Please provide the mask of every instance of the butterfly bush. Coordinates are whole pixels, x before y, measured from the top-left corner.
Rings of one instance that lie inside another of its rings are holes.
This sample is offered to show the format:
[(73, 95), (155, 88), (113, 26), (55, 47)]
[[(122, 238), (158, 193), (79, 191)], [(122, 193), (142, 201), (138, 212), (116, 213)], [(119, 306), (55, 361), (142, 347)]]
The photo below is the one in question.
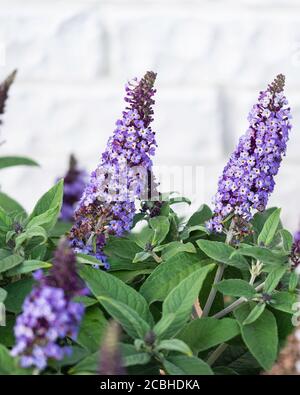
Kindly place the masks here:
[(74, 210), (82, 195), (85, 187), (86, 181), (86, 172), (78, 168), (77, 160), (74, 155), (70, 156), (69, 168), (64, 178), (64, 191), (62, 207), (60, 215), (60, 219), (64, 221), (72, 221), (74, 214)]
[(148, 71), (141, 80), (134, 79), (126, 85), (126, 95), (125, 99), (127, 106), (120, 119), (116, 123), (116, 127), (113, 134), (108, 141), (106, 149), (96, 170), (92, 172), (90, 180), (85, 189), (75, 213), (75, 223), (70, 233), (71, 244), (75, 251), (93, 256), (103, 263), (105, 269), (109, 267), (106, 257), (103, 251), (107, 238), (111, 235), (120, 236), (131, 228), (135, 211), (135, 199), (142, 199), (148, 191), (149, 177), (152, 173), (152, 161), (150, 157), (154, 155), (156, 146), (155, 135), (150, 125), (153, 120), (153, 112), (152, 107), (154, 103), (153, 96), (155, 92), (153, 87), (157, 74)]
[(45, 276), (41, 270), (34, 273), (34, 277), (37, 282), (37, 284), (26, 298), (23, 305), (22, 314), (18, 316), (14, 330), (16, 340), (16, 344), (12, 350), (12, 356), (20, 356), (20, 363), (22, 367), (28, 367), (33, 366), (41, 370), (46, 367), (48, 358), (52, 358), (56, 360), (61, 360), (65, 355), (69, 355), (71, 349), (63, 344), (63, 340), (66, 336), (76, 339), (78, 333), (78, 329), (84, 312), (84, 308), (83, 304), (71, 301), (76, 296), (86, 294), (87, 290), (76, 273), (76, 261), (74, 253), (70, 247), (68, 241), (63, 240), (60, 244), (54, 255), (53, 266), (51, 267), (49, 275)]
[(287, 101), (283, 93), (285, 78), (280, 73), (265, 91), (260, 92), (258, 103), (253, 106), (248, 117), (249, 127), (245, 134), (241, 137), (238, 145), (224, 169), (218, 184), (218, 191), (214, 199), (214, 215), (207, 225), (210, 231), (222, 232), (224, 228), (223, 222), (230, 216), (238, 217), (246, 221), (251, 220), (254, 211), (263, 211), (266, 207), (270, 195), (274, 189), (274, 177), (278, 172), (282, 158), (285, 154), (291, 126), (289, 120), (291, 116)]

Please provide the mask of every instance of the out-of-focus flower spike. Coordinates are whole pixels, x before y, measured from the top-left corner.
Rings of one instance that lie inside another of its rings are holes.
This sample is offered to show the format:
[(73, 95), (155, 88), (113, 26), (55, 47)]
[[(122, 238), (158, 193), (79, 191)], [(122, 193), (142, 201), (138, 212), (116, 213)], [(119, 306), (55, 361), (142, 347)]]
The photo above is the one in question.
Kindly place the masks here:
[(119, 343), (120, 337), (120, 328), (119, 324), (115, 321), (111, 321), (108, 325), (102, 343), (100, 351), (100, 356), (99, 375), (123, 375), (127, 373), (123, 365), (122, 357)]
[(49, 358), (60, 360), (66, 355), (70, 355), (71, 349), (64, 342), (65, 337), (70, 337), (75, 340), (77, 336), (81, 320), (84, 312), (84, 308), (83, 304), (72, 301), (72, 298), (78, 295), (86, 294), (87, 291), (77, 274), (75, 256), (67, 241), (63, 240), (58, 247), (55, 254), (52, 267), (48, 276), (45, 276), (41, 270), (37, 271), (34, 276), (37, 282), (37, 284), (26, 298), (23, 305), (23, 311), (17, 318), (14, 330), (16, 343), (11, 352), (13, 356), (20, 356), (20, 363), (22, 367), (28, 367), (33, 366), (42, 371), (46, 366)]

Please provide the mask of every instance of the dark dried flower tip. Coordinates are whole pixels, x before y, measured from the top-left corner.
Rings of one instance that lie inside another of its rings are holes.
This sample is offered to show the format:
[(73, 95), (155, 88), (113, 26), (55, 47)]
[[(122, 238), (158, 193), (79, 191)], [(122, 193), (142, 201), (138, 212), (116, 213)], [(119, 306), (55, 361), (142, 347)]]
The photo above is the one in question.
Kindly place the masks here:
[(72, 222), (73, 220), (75, 208), (81, 197), (85, 187), (87, 179), (87, 173), (83, 170), (79, 168), (75, 156), (71, 154), (69, 162), (69, 168), (64, 178), (64, 189), (63, 202), (60, 216), (60, 220)]
[(120, 335), (120, 328), (119, 324), (115, 321), (111, 321), (108, 325), (106, 331), (102, 344), (100, 351), (100, 358), (99, 375), (122, 375), (127, 374), (123, 366), (122, 357), (119, 343)]
[[(14, 81), (17, 73), (17, 70), (14, 70), (0, 85), (0, 113), (1, 115), (4, 114), (5, 108), (5, 104), (8, 97), (8, 92), (10, 88), (10, 87)], [(0, 121), (0, 125), (2, 123), (1, 119)]]
[(273, 82), (269, 85), (269, 89), (271, 92), (278, 93), (282, 92), (284, 88), (285, 82), (285, 76), (282, 74), (278, 74), (280, 75), (277, 75)]
[(148, 331), (150, 332), (147, 332), (144, 338), (144, 340), (145, 344), (149, 346), (153, 346), (155, 342), (156, 338), (156, 334), (152, 331)]
[(272, 296), (270, 294), (266, 293), (262, 293), (262, 298), (263, 302), (270, 302), (272, 300)]

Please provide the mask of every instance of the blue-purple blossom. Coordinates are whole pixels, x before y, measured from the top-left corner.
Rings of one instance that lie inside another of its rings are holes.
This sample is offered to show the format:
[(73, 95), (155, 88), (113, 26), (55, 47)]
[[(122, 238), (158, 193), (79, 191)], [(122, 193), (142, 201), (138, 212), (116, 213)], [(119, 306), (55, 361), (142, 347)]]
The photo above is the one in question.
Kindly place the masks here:
[(265, 91), (260, 92), (258, 103), (253, 106), (248, 117), (249, 127), (245, 134), (241, 137), (238, 145), (224, 169), (218, 184), (218, 191), (214, 199), (214, 216), (207, 224), (209, 231), (222, 232), (224, 228), (224, 221), (232, 216), (240, 218), (245, 221), (251, 220), (254, 211), (263, 211), (266, 207), (270, 195), (273, 191), (275, 184), (274, 177), (278, 172), (282, 158), (285, 154), (291, 126), (289, 120), (291, 116), (287, 101), (283, 93), (284, 83), (284, 75), (278, 75)]
[(64, 221), (73, 221), (74, 213), (75, 208), (79, 201), (85, 188), (87, 175), (85, 171), (80, 169), (78, 166), (76, 158), (71, 154), (69, 164), (69, 168), (64, 178), (64, 191), (62, 207), (60, 215), (60, 219)]
[(60, 360), (65, 356), (70, 354), (71, 348), (64, 344), (65, 337), (69, 337), (75, 340), (77, 336), (80, 323), (84, 312), (84, 308), (83, 304), (72, 301), (73, 297), (86, 294), (87, 291), (77, 274), (76, 269), (76, 259), (74, 253), (70, 248), (68, 243), (65, 239), (59, 246), (55, 254), (53, 265), (46, 277), (41, 270), (34, 273), (37, 284), (26, 298), (23, 305), (23, 311), (17, 318), (14, 332), (16, 339), (16, 344), (12, 350), (12, 356), (20, 356), (20, 363), (22, 367), (29, 367), (33, 366), (41, 370), (45, 368), (49, 358)]
[(85, 189), (75, 214), (75, 224), (70, 233), (71, 244), (75, 251), (94, 256), (107, 268), (109, 267), (106, 257), (103, 251), (107, 238), (111, 235), (120, 236), (131, 228), (135, 211), (135, 199), (142, 199), (148, 191), (148, 184), (152, 166), (151, 156), (154, 155), (156, 146), (155, 135), (150, 126), (153, 119), (153, 112), (152, 107), (154, 103), (153, 96), (156, 92), (153, 88), (156, 76), (154, 72), (147, 72), (141, 80), (134, 79), (126, 85), (126, 95), (125, 99), (127, 106), (121, 118), (117, 122), (113, 135), (109, 138), (106, 149), (96, 170), (92, 172), (90, 180)]

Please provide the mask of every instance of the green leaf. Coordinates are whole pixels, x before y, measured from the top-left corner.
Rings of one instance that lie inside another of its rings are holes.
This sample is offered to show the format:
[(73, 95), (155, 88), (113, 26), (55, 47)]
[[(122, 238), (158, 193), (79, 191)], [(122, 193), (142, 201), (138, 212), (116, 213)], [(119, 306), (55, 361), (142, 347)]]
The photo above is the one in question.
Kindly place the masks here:
[(251, 324), (257, 320), (261, 315), (265, 309), (266, 305), (265, 303), (259, 303), (255, 305), (255, 306), (251, 311), (247, 317), (243, 322), (243, 325), (247, 325)]
[(243, 246), (234, 252), (234, 254), (232, 257), (237, 254), (240, 255), (248, 256), (260, 261), (266, 264), (276, 265), (284, 263), (284, 259), (281, 255), (277, 254), (270, 250), (266, 248), (262, 247), (250, 246), (251, 245), (247, 246)]
[(286, 253), (290, 253), (292, 248), (293, 241), (293, 236), (289, 231), (285, 229), (281, 229), (279, 232), (280, 235), (282, 239), (282, 244), (283, 248)]
[(24, 274), (29, 273), (35, 271), (39, 269), (46, 269), (51, 267), (51, 263), (45, 262), (38, 260), (25, 260), (19, 265), (11, 269), (7, 272), (4, 274), (8, 277), (14, 276), (20, 274)]
[(181, 340), (177, 339), (172, 339), (168, 340), (162, 340), (157, 347), (157, 349), (158, 351), (163, 350), (171, 351), (175, 351), (179, 352), (188, 356), (192, 356), (193, 354), (190, 348), (186, 343)]
[[(34, 217), (29, 221), (26, 227), (26, 232), (35, 232), (31, 229), (45, 228), (44, 229), (49, 232), (52, 229), (56, 222), (58, 218), (59, 213), (60, 213), (61, 206), (59, 203), (57, 206), (53, 207), (46, 211), (41, 214)], [(37, 230), (34, 231), (37, 232)]]
[(2, 273), (16, 266), (21, 264), (23, 262), (24, 258), (18, 255), (11, 255), (1, 260), (0, 261), (0, 273)]
[(258, 245), (263, 245), (267, 246), (270, 245), (273, 240), (279, 225), (280, 221), (280, 217), (281, 209), (276, 209), (268, 218), (265, 223), (258, 237), (257, 241)]
[(34, 280), (30, 278), (27, 278), (17, 281), (5, 286), (5, 290), (7, 291), (7, 297), (5, 301), (5, 306), (7, 311), (12, 312), (18, 315), (22, 310), (22, 306), (25, 298), (30, 292), (34, 284)]
[(0, 192), (0, 205), (6, 212), (11, 213), (22, 214), (26, 214), (26, 212), (24, 208), (15, 200), (9, 196), (2, 192)]
[(145, 276), (146, 275), (152, 273), (152, 269), (139, 269), (141, 270), (129, 271), (125, 270), (123, 271), (119, 271), (111, 272), (112, 276), (113, 275), (122, 281), (126, 283), (129, 283), (136, 279), (138, 277), (139, 277), (137, 281), (138, 281), (142, 280)]
[[(163, 260), (167, 260), (171, 258), (180, 252), (196, 253), (196, 249), (194, 245), (191, 243), (183, 243), (178, 241), (174, 241), (167, 244), (162, 248), (162, 252), (161, 257)], [(156, 251), (156, 249), (153, 250)]]
[(242, 337), (249, 350), (251, 353), (265, 370), (269, 370), (273, 365), (277, 357), (278, 343), (278, 336), (276, 320), (273, 314), (269, 310), (265, 309), (257, 320), (251, 324), (247, 325), (241, 325), (248, 316), (250, 314), (251, 308), (249, 304), (245, 304), (236, 310), (234, 314), (240, 324)]
[(168, 359), (164, 361), (164, 367), (168, 374), (173, 375), (213, 375), (213, 372), (209, 366), (209, 365), (200, 359), (194, 356), (174, 356), (172, 357), (168, 357)]
[(189, 198), (185, 197), (177, 196), (179, 197), (173, 197), (169, 199), (169, 205), (175, 204), (178, 203), (188, 203), (186, 204), (191, 205), (191, 200)]
[(193, 226), (202, 224), (209, 220), (212, 216), (212, 212), (208, 205), (202, 204), (200, 207), (189, 219), (187, 223), (187, 226)]
[(51, 369), (53, 367), (54, 369), (60, 371), (62, 367), (63, 368), (77, 364), (89, 355), (88, 351), (79, 346), (73, 345), (71, 347), (71, 351), (70, 355), (67, 355), (61, 360), (48, 359), (48, 365)]
[(74, 302), (82, 303), (86, 308), (92, 306), (96, 304), (98, 304), (98, 300), (92, 297), (84, 296), (75, 296), (73, 300), (74, 300)]
[(43, 227), (39, 226), (33, 226), (28, 229), (24, 230), (26, 231), (20, 234), (20, 235), (16, 237), (15, 242), (15, 248), (18, 249), (23, 243), (28, 241), (35, 237), (39, 237), (43, 240), (38, 244), (44, 244), (47, 240), (47, 235), (46, 231)]
[(76, 253), (76, 258), (78, 263), (82, 264), (95, 265), (102, 265), (100, 261), (96, 258), (92, 256), (85, 254), (78, 253), (77, 255)]
[(231, 369), (235, 372), (240, 375), (257, 375), (261, 370), (260, 366), (256, 360), (250, 353), (245, 346), (235, 345), (229, 345), (226, 349), (218, 359), (214, 365), (214, 371), (216, 368), (225, 367)]
[[(267, 209), (262, 212), (257, 212), (254, 216), (252, 222), (255, 233), (255, 237), (260, 234), (262, 230), (264, 225), (268, 218), (277, 208), (276, 207), (272, 207)], [(279, 228), (282, 228), (281, 224), (279, 224)]]
[(229, 280), (224, 280), (215, 285), (215, 286), (218, 290), (219, 291), (225, 295), (228, 295), (238, 297), (245, 297), (245, 298), (249, 299), (253, 298), (256, 293), (257, 293), (254, 287), (247, 282), (243, 280), (239, 279), (227, 279)]
[(290, 314), (294, 314), (295, 312), (293, 308), (293, 305), (298, 302), (298, 298), (296, 293), (284, 292), (277, 292), (273, 293), (272, 297), (271, 306), (277, 310), (279, 310)]
[(169, 321), (171, 314), (174, 314), (174, 318), (166, 329), (161, 335), (165, 338), (169, 338), (175, 335), (183, 326), (190, 316), (193, 304), (197, 298), (207, 274), (215, 267), (211, 264), (197, 270), (181, 281), (168, 295), (163, 303), (161, 322), (165, 320)]
[(120, 258), (125, 259), (132, 261), (137, 253), (141, 252), (141, 249), (134, 241), (122, 238), (113, 238), (113, 237), (109, 239), (104, 251), (107, 256), (116, 256)]
[(283, 266), (278, 266), (271, 270), (271, 271), (268, 275), (265, 281), (264, 290), (267, 293), (271, 293), (276, 288), (284, 274), (286, 273), (287, 269), (287, 267)]
[(221, 320), (210, 317), (205, 317), (198, 319), (194, 320), (187, 324), (181, 332), (176, 336), (190, 346), (194, 353), (206, 350), (225, 342), (235, 337), (240, 334), (240, 329), (238, 324), (235, 319), (227, 318), (219, 319)]
[(0, 345), (0, 375), (9, 375), (13, 374), (13, 373), (16, 368), (15, 360), (14, 359), (10, 354), (8, 349), (1, 344)]
[(148, 363), (150, 361), (151, 357), (148, 353), (142, 352), (138, 352), (133, 345), (127, 344), (122, 344), (121, 342), (120, 346), (122, 355), (123, 366), (128, 367), (136, 365), (144, 365)]
[(153, 319), (146, 301), (141, 294), (131, 287), (125, 284), (120, 280), (110, 274), (100, 270), (96, 270), (86, 266), (80, 269), (80, 275), (87, 284), (92, 292), (98, 300), (103, 297), (107, 297), (119, 302), (122, 302), (132, 309), (143, 319), (152, 325)]
[(135, 256), (133, 260), (133, 264), (134, 263), (142, 262), (150, 258), (151, 256), (152, 258), (152, 254), (148, 252), (144, 251), (140, 252), (138, 252)]
[(34, 208), (28, 219), (29, 223), (33, 218), (42, 214), (51, 209), (57, 208), (57, 206), (61, 207), (63, 195), (63, 180), (61, 180), (55, 185), (40, 198)]
[(6, 298), (7, 294), (7, 291), (2, 288), (0, 288), (0, 303), (3, 303)]
[(298, 286), (299, 278), (298, 274), (293, 271), (290, 273), (289, 286), (289, 292), (294, 292), (296, 290), (297, 286)]
[(149, 303), (153, 303), (155, 301), (163, 301), (172, 289), (177, 285), (185, 278), (200, 267), (207, 261), (201, 261), (197, 256), (186, 253), (179, 253), (156, 267), (140, 288), (140, 292)]
[(91, 354), (84, 358), (77, 364), (71, 368), (68, 372), (70, 374), (77, 374), (80, 372), (89, 372), (94, 373), (98, 372), (99, 368), (100, 360), (99, 351), (95, 353)]
[(12, 347), (13, 347), (16, 341), (15, 340), (14, 331), (15, 321), (15, 316), (12, 314), (7, 313), (5, 319), (5, 326), (0, 326), (0, 335), (1, 343), (7, 347), (11, 348)]
[[(146, 245), (150, 243), (150, 245), (154, 235), (154, 233), (153, 229), (152, 229), (147, 226), (142, 228), (142, 230), (138, 233), (132, 233), (129, 235), (131, 243), (135, 243), (137, 250), (135, 253), (139, 252), (142, 248), (144, 250)], [(106, 253), (106, 248), (105, 251)]]
[(181, 232), (180, 236), (182, 240), (187, 240), (190, 236), (191, 233), (197, 231), (203, 232), (205, 234), (209, 234), (209, 232), (205, 226), (201, 225), (195, 225), (193, 226), (187, 227)]
[(159, 216), (151, 218), (150, 217), (149, 223), (150, 227), (154, 230), (154, 235), (152, 241), (152, 245), (156, 245), (162, 243), (163, 241), (166, 237), (169, 231), (170, 227), (170, 223), (167, 217), (163, 216)]
[(149, 324), (134, 310), (125, 303), (103, 296), (98, 297), (98, 299), (105, 309), (116, 321), (120, 323), (129, 336), (133, 338), (138, 338), (142, 339), (145, 335), (150, 329)]
[(213, 259), (217, 261), (240, 269), (240, 270), (244, 270), (248, 269), (248, 264), (244, 257), (238, 255), (240, 250), (237, 250), (227, 244), (218, 241), (202, 240), (197, 240), (196, 242), (200, 249), (208, 256)]
[(13, 358), (10, 354), (9, 350), (1, 344), (0, 345), (0, 375), (30, 375), (32, 370), (28, 369), (23, 369), (19, 367), (18, 366), (18, 362), (17, 358)]
[(16, 166), (24, 165), (27, 166), (40, 166), (34, 160), (24, 157), (19, 157), (8, 156), (4, 157), (0, 157), (0, 169)]
[(78, 337), (75, 341), (87, 350), (92, 353), (98, 351), (100, 346), (102, 337), (106, 329), (107, 321), (104, 316), (103, 312), (102, 312), (98, 307), (94, 306), (87, 309), (85, 313), (84, 317), (81, 323), (79, 332)]
[(59, 220), (54, 226), (51, 230), (49, 234), (49, 237), (55, 238), (59, 238), (64, 235), (65, 235), (71, 230), (72, 224), (72, 223)]
[(0, 208), (0, 230), (8, 231), (10, 227), (12, 224), (12, 220), (11, 218), (1, 206)]

